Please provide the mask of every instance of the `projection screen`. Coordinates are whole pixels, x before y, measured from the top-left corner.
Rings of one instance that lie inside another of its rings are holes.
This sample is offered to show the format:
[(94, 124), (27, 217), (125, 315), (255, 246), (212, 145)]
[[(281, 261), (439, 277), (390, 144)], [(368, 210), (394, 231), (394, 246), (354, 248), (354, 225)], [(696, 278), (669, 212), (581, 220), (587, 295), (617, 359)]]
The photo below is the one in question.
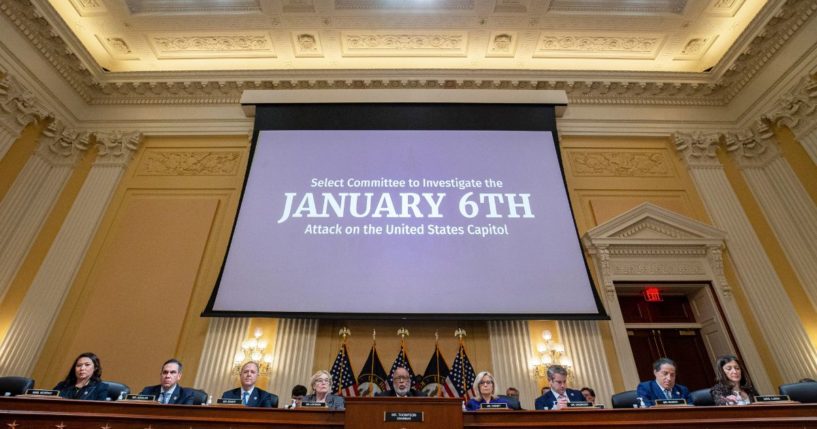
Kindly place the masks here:
[(242, 199), (224, 265), (204, 315), (268, 315), (277, 317), (471, 319), (518, 318), (605, 318), (579, 243), (562, 171), (552, 105), (518, 105), (390, 103), (386, 104), (354, 104), (281, 104), (257, 107), (256, 128)]

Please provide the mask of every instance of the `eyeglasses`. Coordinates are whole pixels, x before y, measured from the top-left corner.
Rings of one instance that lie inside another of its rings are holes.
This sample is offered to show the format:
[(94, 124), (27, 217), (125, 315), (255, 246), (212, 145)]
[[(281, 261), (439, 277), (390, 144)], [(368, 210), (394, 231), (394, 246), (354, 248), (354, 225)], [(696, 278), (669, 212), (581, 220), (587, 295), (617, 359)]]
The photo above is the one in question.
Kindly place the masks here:
[(489, 380), (484, 380), (477, 383), (480, 385), (492, 385), (493, 383), (493, 381)]
[(330, 379), (326, 378), (319, 378), (314, 381), (317, 383), (329, 383), (330, 381)]
[(409, 381), (410, 379), (410, 377), (404, 376), (397, 376), (392, 378), (394, 379), (392, 380), (397, 381)]

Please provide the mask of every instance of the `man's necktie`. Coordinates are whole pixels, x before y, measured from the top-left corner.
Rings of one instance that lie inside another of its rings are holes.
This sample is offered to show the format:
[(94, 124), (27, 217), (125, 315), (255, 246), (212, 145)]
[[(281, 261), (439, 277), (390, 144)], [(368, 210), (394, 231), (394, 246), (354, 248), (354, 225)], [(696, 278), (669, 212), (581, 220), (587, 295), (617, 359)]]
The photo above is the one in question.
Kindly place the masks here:
[(249, 396), (249, 392), (245, 391), (244, 391), (242, 395), (242, 401), (243, 405), (247, 405), (248, 403)]
[(672, 394), (670, 390), (666, 389), (665, 388), (664, 393), (666, 398), (668, 399), (672, 399)]
[(164, 404), (168, 404), (169, 400), (170, 392), (162, 392), (161, 395), (161, 403)]

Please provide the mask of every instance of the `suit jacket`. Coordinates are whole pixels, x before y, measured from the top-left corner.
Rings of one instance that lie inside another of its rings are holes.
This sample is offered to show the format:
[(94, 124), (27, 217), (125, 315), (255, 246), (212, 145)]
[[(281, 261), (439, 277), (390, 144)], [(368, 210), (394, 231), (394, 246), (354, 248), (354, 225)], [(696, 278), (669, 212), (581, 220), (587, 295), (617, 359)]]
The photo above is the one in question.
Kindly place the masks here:
[[(262, 407), (277, 408), (278, 404), (278, 396), (274, 394), (265, 391), (256, 387), (254, 387), (248, 400), (247, 407)], [(226, 391), (222, 394), (222, 398), (229, 399), (242, 399), (242, 390), (241, 387)]]
[[(535, 400), (535, 410), (551, 410), (557, 401), (555, 392), (551, 390), (546, 393)], [(586, 400), (580, 391), (566, 388), (565, 393), (570, 402), (585, 402)]]
[[(662, 388), (657, 383), (655, 380), (639, 383), (637, 390), (637, 396), (642, 398), (646, 406), (654, 406), (656, 399), (666, 399)], [(671, 390), (671, 399), (685, 399), (690, 404), (692, 403), (688, 389), (682, 385), (676, 384)]]
[[(709, 390), (716, 405), (733, 405), (725, 397), (733, 395), (733, 390), (732, 386), (718, 383)], [(756, 390), (751, 386), (741, 387), (747, 395), (750, 403), (756, 402), (754, 398), (758, 395)]]
[[(327, 407), (332, 410), (345, 410), (345, 402), (343, 397), (331, 394), (327, 394), (325, 402), (327, 403)], [(307, 395), (303, 397), (302, 401), (316, 401), (316, 394), (312, 393)]]
[[(168, 404), (174, 404), (193, 405), (194, 401), (194, 394), (192, 389), (187, 389), (177, 384), (175, 389), (172, 394), (171, 398), (168, 402)], [(160, 399), (161, 389), (161, 385), (147, 386), (139, 393), (142, 395), (153, 395), (158, 402)]]
[(67, 399), (88, 400), (104, 401), (107, 400), (108, 385), (101, 381), (91, 382), (82, 388), (78, 389), (72, 384), (62, 381), (53, 389), (60, 391), (59, 396)]
[[(423, 391), (414, 389), (410, 389), (407, 393), (407, 396), (412, 397), (427, 397), (428, 395)], [(396, 397), (397, 395), (394, 390), (384, 390), (386, 391), (376, 392), (374, 396), (391, 397)]]

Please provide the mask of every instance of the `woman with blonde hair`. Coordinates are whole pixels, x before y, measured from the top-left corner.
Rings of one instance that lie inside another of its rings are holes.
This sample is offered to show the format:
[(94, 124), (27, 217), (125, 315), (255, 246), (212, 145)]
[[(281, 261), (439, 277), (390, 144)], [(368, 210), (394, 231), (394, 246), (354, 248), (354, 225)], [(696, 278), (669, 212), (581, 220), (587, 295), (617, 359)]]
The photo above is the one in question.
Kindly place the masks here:
[(329, 409), (336, 410), (343, 410), (345, 407), (344, 397), (332, 394), (332, 377), (330, 373), (324, 370), (321, 370), (312, 375), (310, 382), (312, 393), (303, 397), (302, 402), (316, 402), (325, 403)]

